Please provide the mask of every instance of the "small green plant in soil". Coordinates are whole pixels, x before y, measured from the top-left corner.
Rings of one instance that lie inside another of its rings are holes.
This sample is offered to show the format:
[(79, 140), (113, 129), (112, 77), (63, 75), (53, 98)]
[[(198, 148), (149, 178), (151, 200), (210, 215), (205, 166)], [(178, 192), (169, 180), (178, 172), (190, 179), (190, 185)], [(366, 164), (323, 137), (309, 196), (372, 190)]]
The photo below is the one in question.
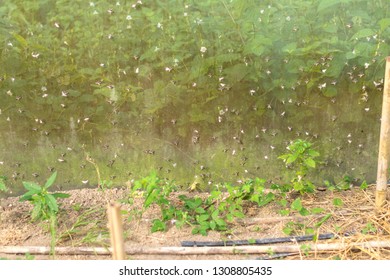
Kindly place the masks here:
[(161, 217), (154, 220), (151, 228), (152, 232), (166, 230), (169, 222), (179, 228), (186, 224), (193, 227), (192, 233), (206, 235), (209, 230), (226, 231), (229, 229), (228, 223), (233, 221), (236, 218), (242, 218), (245, 216), (243, 212), (243, 205), (245, 201), (249, 203), (254, 203), (262, 207), (275, 199), (274, 193), (265, 193), (265, 180), (257, 178), (253, 180), (248, 180), (243, 184), (238, 186), (228, 185), (217, 186), (205, 197), (196, 196), (190, 197), (183, 195), (178, 196), (179, 202), (174, 202), (171, 196), (172, 192), (177, 188), (170, 183), (166, 183), (159, 179), (154, 172), (151, 175), (135, 182), (127, 202), (131, 204), (136, 196), (140, 196), (144, 198), (143, 209), (132, 214), (131, 219), (136, 215), (141, 218), (144, 211), (154, 204), (160, 208)]
[[(353, 179), (349, 176), (344, 176), (341, 181), (335, 184), (327, 180), (324, 181), (324, 183), (328, 190), (333, 191), (342, 191), (349, 190), (354, 186)], [(359, 185), (360, 190), (364, 190), (368, 188), (368, 185), (366, 181), (365, 180)]]
[(0, 176), (0, 192), (7, 192), (8, 190), (7, 185), (6, 187), (6, 183), (7, 177), (5, 176)]
[(196, 196), (192, 198), (183, 195), (178, 197), (184, 202), (184, 209), (192, 219), (189, 222), (194, 225), (192, 233), (195, 234), (199, 233), (206, 236), (209, 230), (225, 231), (228, 228), (227, 221), (232, 221), (234, 217), (243, 217), (242, 210), (241, 201), (234, 201), (234, 198), (229, 195), (224, 196), (223, 192), (218, 188), (210, 192), (210, 194), (206, 199)]
[(326, 222), (331, 216), (331, 214), (328, 214), (325, 216), (318, 222), (313, 226), (304, 223), (292, 221), (286, 223), (282, 230), (286, 235), (313, 235), (313, 241), (317, 241), (318, 236), (315, 234), (319, 232), (319, 229), (325, 221)]
[[(319, 221), (313, 226), (299, 222), (292, 222), (294, 221), (289, 222), (284, 226), (283, 231), (286, 235), (312, 234), (314, 234), (322, 225), (324, 223), (331, 217), (331, 214), (327, 214)], [(309, 209), (304, 207), (302, 204), (301, 198), (297, 198), (291, 203), (290, 208), (281, 209), (280, 213), (285, 216), (296, 212), (303, 216), (306, 216), (312, 214), (319, 214), (324, 212), (324, 208), (316, 207)], [(285, 207), (287, 207), (288, 203), (285, 199)]]
[(283, 227), (282, 231), (287, 235), (296, 235), (309, 234), (313, 234), (315, 231), (315, 229), (311, 227), (309, 227), (303, 223), (299, 222), (295, 222), (291, 221), (292, 222), (287, 222), (285, 226)]
[(160, 208), (161, 218), (154, 219), (152, 222), (152, 232), (167, 230), (167, 221), (174, 223), (179, 227), (183, 225), (186, 221), (186, 213), (174, 207), (170, 200), (171, 193), (176, 190), (175, 186), (165, 182), (160, 179), (154, 171), (150, 175), (141, 179), (136, 181), (130, 192), (127, 202), (132, 205), (134, 200), (137, 196), (144, 198), (142, 210), (136, 209), (132, 211), (129, 219), (133, 219), (135, 217), (140, 219), (145, 211), (154, 204)]
[(204, 199), (196, 196), (192, 198), (189, 198), (183, 195), (178, 197), (184, 202), (185, 210), (191, 218), (188, 220), (194, 227), (192, 233), (206, 235), (209, 230), (226, 231), (229, 227), (228, 223), (233, 221), (236, 218), (244, 218), (245, 216), (243, 208), (245, 202), (254, 203), (259, 206), (263, 206), (269, 203), (275, 199), (275, 195), (272, 193), (265, 193), (265, 180), (257, 178), (248, 180), (241, 185), (237, 186), (230, 185), (218, 186), (210, 192), (208, 197)]
[(343, 205), (344, 204), (342, 199), (340, 198), (334, 198), (332, 201), (333, 205), (336, 207), (342, 207)]
[(278, 158), (283, 160), (287, 167), (291, 167), (294, 171), (294, 175), (290, 182), (289, 188), (296, 191), (300, 192), (301, 194), (314, 192), (315, 187), (311, 181), (306, 178), (310, 170), (316, 169), (317, 162), (316, 158), (320, 155), (318, 151), (314, 150), (311, 143), (305, 140), (297, 139), (288, 146), (289, 153), (281, 155)]
[(58, 198), (68, 198), (70, 195), (63, 193), (51, 193), (47, 190), (51, 187), (55, 180), (58, 172), (54, 172), (49, 178), (43, 186), (37, 184), (32, 182), (23, 182), (23, 186), (27, 189), (27, 192), (21, 196), (20, 201), (30, 201), (34, 206), (34, 207), (31, 213), (31, 217), (33, 221), (49, 221), (49, 227), (52, 239), (51, 244), (51, 253), (54, 254), (54, 248), (56, 239), (57, 217), (58, 212), (59, 208), (57, 201)]
[(370, 234), (377, 233), (377, 228), (371, 223), (369, 221), (361, 231), (364, 234)]
[(353, 186), (351, 177), (347, 176), (344, 176), (341, 181), (336, 184), (331, 183), (330, 181), (326, 180), (324, 182), (328, 190), (333, 191), (342, 191), (351, 189), (352, 187)]
[(113, 182), (110, 180), (102, 180), (99, 185), (100, 185), (100, 186), (99, 190), (104, 191), (105, 191), (112, 188)]
[(368, 185), (366, 181), (365, 180), (361, 183), (360, 188), (362, 190), (366, 190), (368, 187)]
[(302, 244), (300, 247), (300, 248), (305, 255), (306, 256), (308, 256), (310, 251), (311, 251), (311, 247), (310, 244)]

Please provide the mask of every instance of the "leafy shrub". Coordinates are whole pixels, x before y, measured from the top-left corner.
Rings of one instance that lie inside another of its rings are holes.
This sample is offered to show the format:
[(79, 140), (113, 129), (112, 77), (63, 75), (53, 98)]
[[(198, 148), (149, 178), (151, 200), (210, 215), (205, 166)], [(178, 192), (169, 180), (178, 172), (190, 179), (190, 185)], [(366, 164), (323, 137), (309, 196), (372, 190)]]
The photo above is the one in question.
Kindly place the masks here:
[(311, 181), (306, 178), (307, 175), (310, 169), (314, 169), (316, 166), (316, 162), (315, 158), (321, 155), (317, 151), (311, 148), (312, 144), (306, 140), (297, 139), (290, 144), (287, 149), (291, 152), (278, 157), (283, 160), (287, 167), (293, 167), (295, 170), (295, 174), (291, 181), (291, 185), (294, 190), (298, 191), (302, 194), (306, 192), (313, 192), (315, 187)]
[[(172, 105), (189, 114), (177, 124), (184, 127), (189, 123), (216, 123), (215, 111), (206, 110), (211, 104), (218, 105), (232, 98), (244, 106), (251, 104), (258, 108), (257, 114), (263, 114), (267, 104), (264, 98), (283, 100), (287, 95), (297, 97), (307, 94), (318, 93), (331, 97), (344, 92), (360, 95), (382, 87), (384, 58), (390, 51), (390, 45), (385, 41), (390, 35), (388, 7), (383, 1), (361, 1), (357, 0), (339, 1), (318, 0), (314, 1), (257, 1), (199, 1), (188, 4), (180, 0), (136, 2), (98, 0), (94, 2), (44, 0), (32, 2), (17, 0), (4, 0), (0, 12), (2, 20), (0, 24), (0, 62), (1, 66), (0, 75), (4, 80), (0, 85), (1, 93), (10, 92), (3, 101), (6, 106), (14, 101), (14, 96), (25, 92), (30, 97), (19, 101), (20, 107), (27, 106), (33, 100), (38, 110), (55, 108), (64, 118), (57, 118), (59, 123), (77, 112), (103, 120), (103, 115), (110, 107), (109, 101), (122, 110), (138, 117), (140, 113), (164, 115), (155, 122), (156, 127), (170, 120)], [(68, 106), (69, 110), (60, 110), (62, 104)], [(250, 95), (263, 96), (254, 101)], [(60, 92), (65, 92), (68, 99), (64, 99)], [(49, 92), (47, 98), (41, 97)]]

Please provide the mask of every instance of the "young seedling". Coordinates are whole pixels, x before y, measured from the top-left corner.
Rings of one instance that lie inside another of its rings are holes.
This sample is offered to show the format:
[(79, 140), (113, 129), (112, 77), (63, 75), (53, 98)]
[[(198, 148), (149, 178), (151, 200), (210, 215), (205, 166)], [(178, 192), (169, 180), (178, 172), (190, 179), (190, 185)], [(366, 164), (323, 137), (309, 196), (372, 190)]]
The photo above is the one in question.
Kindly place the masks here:
[(297, 139), (291, 144), (286, 148), (291, 152), (279, 156), (278, 158), (283, 160), (286, 166), (291, 166), (295, 171), (295, 175), (291, 181), (291, 189), (298, 191), (302, 194), (306, 193), (310, 193), (314, 191), (314, 186), (312, 182), (306, 178), (306, 176), (310, 169), (315, 169), (317, 164), (316, 159), (320, 154), (315, 150), (311, 148), (312, 144), (305, 140)]
[(56, 216), (59, 210), (57, 200), (57, 198), (68, 198), (70, 194), (60, 193), (49, 193), (48, 189), (51, 187), (55, 180), (58, 172), (54, 172), (46, 182), (44, 186), (41, 186), (35, 183), (31, 182), (23, 182), (23, 186), (28, 190), (20, 199), (20, 201), (30, 201), (34, 206), (31, 215), (33, 221), (42, 220), (48, 220), (52, 216)]
[(21, 196), (20, 201), (30, 201), (34, 206), (31, 215), (32, 220), (35, 221), (39, 220), (44, 221), (48, 221), (50, 222), (49, 226), (52, 239), (51, 242), (51, 253), (54, 254), (54, 248), (56, 240), (57, 216), (59, 209), (57, 201), (58, 198), (68, 198), (70, 195), (63, 193), (49, 193), (48, 189), (51, 187), (55, 180), (58, 172), (54, 172), (46, 182), (44, 186), (41, 186), (35, 183), (31, 182), (23, 182), (23, 186), (27, 189), (27, 192)]
[(0, 176), (0, 192), (7, 192), (8, 190), (8, 189), (5, 182), (6, 182), (7, 178), (8, 177), (2, 176)]

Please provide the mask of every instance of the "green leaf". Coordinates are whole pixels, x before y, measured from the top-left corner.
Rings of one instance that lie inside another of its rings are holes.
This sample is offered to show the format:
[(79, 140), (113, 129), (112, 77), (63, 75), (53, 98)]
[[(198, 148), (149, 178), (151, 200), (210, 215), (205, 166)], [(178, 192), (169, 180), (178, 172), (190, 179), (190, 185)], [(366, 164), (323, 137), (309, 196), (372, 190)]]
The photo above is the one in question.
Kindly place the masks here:
[(294, 52), (297, 48), (297, 43), (295, 42), (291, 42), (293, 43), (290, 43), (286, 45), (282, 48), (282, 51), (290, 54)]
[(315, 161), (311, 158), (308, 158), (304, 160), (305, 165), (311, 168), (315, 168), (316, 166), (316, 165)]
[(252, 39), (251, 39), (246, 43), (245, 48), (243, 53), (246, 55), (247, 54), (253, 54), (257, 56), (259, 56), (263, 54), (266, 49), (266, 46), (272, 46), (272, 40), (263, 36), (258, 36)]
[(215, 230), (216, 226), (217, 226), (215, 221), (210, 221), (209, 226), (210, 224), (210, 229), (213, 230)]
[(18, 41), (23, 48), (26, 48), (28, 44), (27, 40), (20, 35), (15, 33), (13, 34), (12, 34), (14, 38)]
[(42, 211), (42, 206), (39, 202), (37, 205), (36, 203), (32, 211), (31, 216), (32, 220), (35, 221), (41, 218), (43, 214)]
[(199, 207), (195, 209), (195, 212), (199, 214), (202, 214), (206, 212), (202, 207)]
[(335, 34), (337, 33), (338, 29), (338, 25), (334, 23), (327, 23), (323, 26), (323, 30), (328, 33)]
[(51, 195), (55, 198), (69, 198), (70, 196), (69, 194), (63, 193), (54, 193)]
[(245, 214), (243, 212), (239, 211), (235, 211), (232, 213), (235, 217), (240, 218), (245, 218)]
[(290, 156), (290, 154), (285, 154), (278, 156), (278, 159), (287, 160)]
[(324, 76), (329, 77), (335, 78), (337, 79), (345, 68), (344, 55), (345, 54), (337, 54), (333, 60), (332, 61)]
[(299, 210), (300, 215), (305, 216), (310, 215), (310, 211), (307, 209), (303, 207), (302, 207), (300, 211)]
[(322, 0), (319, 4), (317, 8), (317, 11), (320, 12), (326, 9), (337, 5), (341, 3), (348, 3), (352, 1), (353, 0)]
[(208, 214), (205, 214), (197, 216), (196, 220), (200, 223), (201, 223), (208, 220), (210, 217), (210, 215)]
[(295, 153), (291, 155), (287, 158), (286, 163), (287, 164), (288, 164), (292, 163), (296, 161), (299, 155), (298, 153)]
[(347, 60), (353, 59), (357, 57), (358, 56), (358, 52), (355, 50), (356, 51), (347, 52), (345, 56)]
[(337, 207), (339, 207), (343, 206), (343, 202), (342, 199), (338, 198), (334, 198), (333, 201), (333, 205)]
[(214, 220), (218, 226), (223, 227), (227, 226), (226, 225), (226, 222), (222, 219), (219, 218)]
[(328, 97), (332, 97), (337, 96), (338, 92), (336, 88), (334, 87), (326, 87), (326, 90), (325, 88), (323, 95), (324, 93), (324, 96)]
[(302, 209), (302, 205), (301, 200), (302, 199), (298, 198), (294, 200), (291, 205), (291, 209), (296, 211), (300, 211)]
[(42, 190), (41, 186), (38, 185), (38, 184), (31, 182), (24, 182), (22, 183), (25, 188), (30, 191), (37, 193), (41, 192)]
[(284, 210), (280, 210), (279, 213), (283, 216), (288, 216), (290, 213), (291, 212), (287, 209), (282, 209)]
[(250, 72), (250, 68), (244, 64), (240, 63), (238, 63), (233, 66), (229, 67), (224, 70), (224, 72), (228, 81), (234, 83), (236, 83), (240, 81)]
[(230, 213), (226, 214), (226, 220), (230, 222), (232, 222), (234, 220), (234, 216)]
[(53, 196), (54, 195), (49, 194), (45, 194), (45, 199), (49, 209), (53, 212), (56, 213), (58, 212), (58, 206), (56, 200)]
[(315, 224), (315, 227), (319, 228), (317, 227), (319, 227), (325, 222), (333, 215), (330, 214), (328, 214), (322, 218), (319, 222)]
[(148, 194), (146, 198), (145, 199), (144, 204), (144, 208), (148, 208), (151, 204), (155, 203), (157, 199), (157, 196), (158, 194), (156, 189), (152, 189)]
[(261, 56), (264, 52), (267, 49), (263, 46), (261, 45), (247, 44), (244, 53), (247, 54), (253, 54), (257, 56)]
[(57, 171), (55, 171), (49, 178), (46, 182), (44, 187), (46, 188), (44, 189), (47, 189), (53, 184), (56, 179), (57, 175)]
[(259, 194), (255, 194), (250, 197), (250, 201), (258, 203), (260, 203), (261, 197), (261, 195)]
[(0, 176), (0, 191), (4, 191), (4, 192), (8, 191), (8, 189), (5, 184), (5, 182), (6, 178), (4, 176)]
[(166, 224), (159, 219), (155, 219), (154, 221), (153, 219), (151, 230), (152, 234), (154, 232), (161, 231), (165, 231), (166, 229)]
[(185, 200), (185, 204), (191, 209), (193, 210), (199, 207), (202, 203), (202, 199), (198, 197), (197, 198)]
[(367, 189), (368, 187), (368, 185), (366, 181), (363, 181), (361, 185), (360, 184), (360, 189), (363, 190)]
[(379, 21), (380, 31), (383, 32), (386, 28), (390, 26), (390, 18), (384, 18)]
[(287, 227), (284, 227), (282, 231), (287, 235), (291, 235), (293, 233), (293, 229), (291, 227), (285, 226)]
[(258, 201), (258, 206), (261, 207), (271, 202), (275, 199), (275, 194), (274, 194), (270, 192), (271, 193), (269, 193), (262, 198), (262, 199)]
[[(314, 228), (309, 228), (311, 227), (305, 229), (305, 234), (310, 235), (314, 234), (315, 232)], [(316, 236), (312, 237), (315, 238), (315, 237)]]
[(319, 214), (323, 212), (324, 212), (325, 209), (320, 207), (315, 207), (311, 209), (311, 213), (314, 214)]
[(287, 207), (288, 201), (285, 199), (280, 199), (278, 202), (277, 200), (278, 204), (279, 204), (283, 207)]
[(3, 183), (5, 182), (0, 181), (0, 191), (7, 192), (5, 191), (9, 191), (8, 190), (5, 184)]
[(351, 38), (351, 40), (360, 39), (360, 38), (364, 38), (372, 36), (376, 34), (376, 31), (372, 29), (366, 28), (364, 29), (362, 29), (355, 33)]
[(38, 194), (34, 191), (30, 191), (24, 194), (20, 197), (19, 201), (31, 201), (33, 200), (33, 196)]
[(310, 149), (308, 151), (308, 155), (309, 155), (314, 158), (315, 157), (321, 156), (320, 155), (320, 153), (314, 150)]
[(219, 210), (214, 210), (216, 211), (213, 211), (211, 215), (213, 220), (219, 219), (218, 218), (219, 214)]

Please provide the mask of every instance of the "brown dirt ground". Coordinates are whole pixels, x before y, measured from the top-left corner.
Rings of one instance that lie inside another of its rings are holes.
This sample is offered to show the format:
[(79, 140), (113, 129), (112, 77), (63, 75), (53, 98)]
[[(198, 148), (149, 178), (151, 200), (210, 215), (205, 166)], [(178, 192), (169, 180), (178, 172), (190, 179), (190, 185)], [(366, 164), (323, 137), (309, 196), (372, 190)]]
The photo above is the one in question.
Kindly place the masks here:
[[(125, 246), (132, 247), (180, 247), (183, 240), (200, 241), (241, 240), (281, 237), (287, 236), (281, 231), (288, 221), (276, 219), (283, 217), (277, 213), (282, 208), (274, 202), (260, 209), (249, 205), (246, 209), (246, 218), (243, 223), (238, 221), (232, 224), (230, 232), (209, 232), (208, 236), (192, 235), (190, 225), (179, 229), (172, 225), (166, 232), (150, 233), (151, 220), (158, 217), (159, 212), (157, 208), (152, 207), (145, 212), (141, 220), (128, 221), (129, 214), (123, 214)], [(354, 231), (356, 233), (348, 237), (339, 236), (333, 240), (317, 241), (323, 243), (381, 240), (390, 241), (390, 206), (388, 202), (381, 213), (375, 213), (374, 209), (375, 195), (375, 186), (371, 186), (364, 191), (356, 188), (347, 191), (337, 192), (325, 191), (303, 196), (302, 201), (305, 208), (323, 207), (327, 213), (331, 213), (332, 217), (321, 226), (319, 233), (336, 233), (337, 228), (342, 232)], [(57, 242), (57, 246), (84, 247), (96, 247), (109, 246), (110, 241), (107, 226), (106, 206), (109, 201), (118, 201), (127, 197), (126, 188), (116, 188), (103, 191), (95, 189), (84, 189), (68, 191), (71, 197), (61, 200), (59, 218), (59, 227), (57, 233), (63, 237)], [(19, 202), (17, 196), (5, 199), (0, 199), (0, 246), (50, 246), (50, 234), (46, 223), (31, 222), (30, 212), (33, 206), (27, 202)], [(361, 250), (354, 248), (348, 250), (317, 254), (305, 254), (301, 252), (283, 259), (390, 259), (390, 248), (384, 248), (376, 249), (372, 248)], [(186, 260), (207, 259), (219, 260), (224, 259), (254, 259), (265, 256), (259, 254), (244, 255), (240, 254), (230, 255), (217, 254), (219, 255), (129, 255), (128, 259), (182, 259)], [(54, 259), (110, 259), (112, 256), (56, 255)], [(312, 226), (320, 220), (321, 216), (309, 216), (302, 222), (308, 226)], [(141, 200), (136, 200), (132, 207), (124, 203), (120, 206), (122, 210), (141, 209)], [(70, 234), (66, 234), (75, 224), (77, 220), (84, 218), (85, 225), (77, 228)], [(0, 252), (0, 258), (15, 259), (24, 259), (26, 255), (8, 255)], [(333, 205), (333, 198), (341, 198), (344, 204), (341, 208)], [(377, 232), (360, 233), (366, 229), (369, 222), (375, 228)], [(34, 255), (35, 259), (52, 259), (53, 257), (46, 255)], [(203, 194), (186, 193), (188, 195), (207, 195)], [(298, 235), (305, 234), (303, 230)], [(291, 201), (296, 197), (290, 196)], [(390, 189), (387, 196), (390, 197)]]

